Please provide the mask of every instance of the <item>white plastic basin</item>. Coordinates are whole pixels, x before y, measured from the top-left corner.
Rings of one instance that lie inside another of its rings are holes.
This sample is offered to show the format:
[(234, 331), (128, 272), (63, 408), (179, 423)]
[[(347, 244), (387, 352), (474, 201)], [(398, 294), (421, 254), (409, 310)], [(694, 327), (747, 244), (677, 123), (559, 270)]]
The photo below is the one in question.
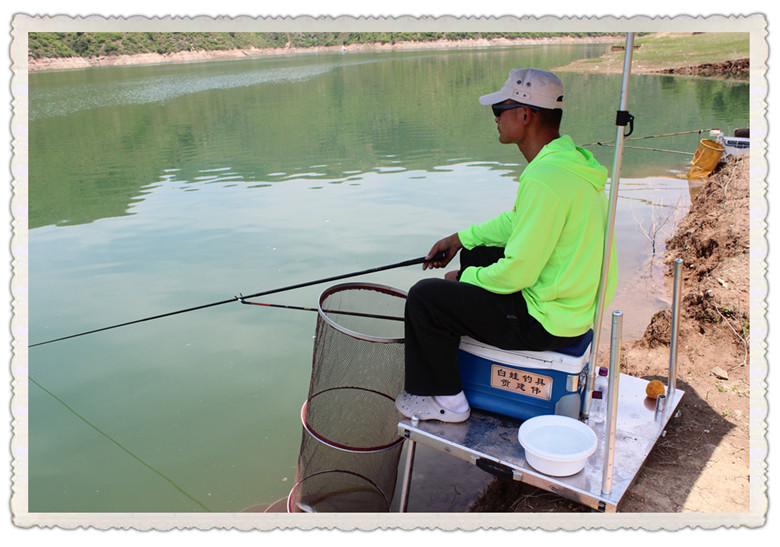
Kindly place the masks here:
[(555, 415), (545, 415), (533, 417), (527, 420), (520, 426), (518, 433), (518, 439), (525, 451), (526, 462), (541, 473), (554, 476), (567, 476), (575, 474), (582, 470), (589, 456), (595, 452), (597, 445), (597, 437), (593, 430), (587, 425), (571, 417)]

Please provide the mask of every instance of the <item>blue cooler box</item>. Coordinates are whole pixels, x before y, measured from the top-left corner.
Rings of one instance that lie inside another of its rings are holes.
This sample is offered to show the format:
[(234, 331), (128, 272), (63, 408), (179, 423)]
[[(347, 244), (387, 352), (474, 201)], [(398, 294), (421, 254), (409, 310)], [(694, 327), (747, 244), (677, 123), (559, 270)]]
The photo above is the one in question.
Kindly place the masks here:
[(524, 420), (538, 415), (555, 414), (579, 418), (582, 394), (586, 386), (586, 378), (593, 334), (591, 329), (573, 346), (553, 351), (512, 351), (499, 349), (466, 337), (462, 338), (458, 357), (463, 389), (471, 407)]

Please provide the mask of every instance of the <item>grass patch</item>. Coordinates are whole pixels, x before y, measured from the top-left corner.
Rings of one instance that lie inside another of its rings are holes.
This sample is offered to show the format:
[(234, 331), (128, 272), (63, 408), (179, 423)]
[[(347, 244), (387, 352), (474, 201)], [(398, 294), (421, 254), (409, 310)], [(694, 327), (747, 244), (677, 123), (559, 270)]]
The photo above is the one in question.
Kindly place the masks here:
[[(653, 72), (671, 68), (690, 67), (749, 58), (749, 33), (659, 33), (640, 36), (635, 39), (632, 60), (632, 70), (639, 72)], [(624, 52), (622, 48), (617, 50), (610, 50), (599, 58), (579, 60), (563, 67), (553, 69), (558, 71), (601, 72), (620, 72), (623, 67)]]
[(642, 46), (635, 50), (633, 57), (634, 62), (646, 68), (665, 68), (677, 66), (690, 66), (724, 61), (749, 57), (749, 33), (705, 33), (685, 35), (653, 35), (640, 38), (635, 41), (635, 45)]

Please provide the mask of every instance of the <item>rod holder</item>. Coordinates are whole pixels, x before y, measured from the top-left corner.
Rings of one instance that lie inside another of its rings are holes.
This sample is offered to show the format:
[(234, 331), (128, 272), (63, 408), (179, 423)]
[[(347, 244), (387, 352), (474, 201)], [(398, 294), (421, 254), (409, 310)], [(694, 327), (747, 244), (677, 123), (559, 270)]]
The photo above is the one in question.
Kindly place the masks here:
[(656, 400), (655, 416), (655, 420), (658, 421), (663, 414), (666, 404), (666, 396), (662, 394), (659, 394)]
[(674, 280), (672, 310), (670, 344), (670, 354), (667, 396), (670, 401), (673, 401), (676, 389), (677, 366), (678, 340), (680, 305), (682, 277), (681, 271), (683, 260), (680, 258), (676, 258), (674, 264)]
[(622, 337), (622, 325), (623, 315), (621, 311), (615, 311), (612, 315), (612, 326), (608, 388), (607, 412), (605, 461), (602, 480), (602, 494), (611, 495), (614, 470), (614, 463), (618, 406), (621, 343)]

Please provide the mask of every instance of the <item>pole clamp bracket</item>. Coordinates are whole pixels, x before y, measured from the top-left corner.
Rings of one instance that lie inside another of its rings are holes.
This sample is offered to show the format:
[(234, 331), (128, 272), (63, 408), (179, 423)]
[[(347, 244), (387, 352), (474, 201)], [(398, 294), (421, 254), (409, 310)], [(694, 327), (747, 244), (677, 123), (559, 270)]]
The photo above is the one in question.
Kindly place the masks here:
[(628, 132), (623, 134), (625, 137), (629, 136), (633, 133), (634, 127), (634, 116), (627, 111), (623, 110), (618, 110), (616, 117), (616, 125), (624, 127), (627, 125), (629, 126)]

